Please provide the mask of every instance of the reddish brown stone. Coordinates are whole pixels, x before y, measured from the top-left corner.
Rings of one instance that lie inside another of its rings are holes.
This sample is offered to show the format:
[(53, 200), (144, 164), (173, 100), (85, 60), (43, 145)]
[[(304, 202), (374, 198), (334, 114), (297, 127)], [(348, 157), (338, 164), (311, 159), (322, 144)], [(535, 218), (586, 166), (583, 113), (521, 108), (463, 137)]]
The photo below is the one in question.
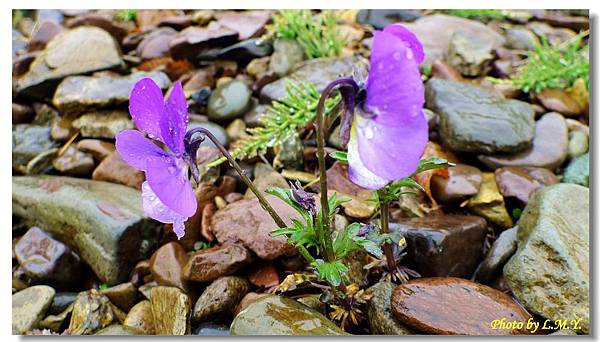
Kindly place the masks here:
[(193, 24), (193, 20), (191, 15), (182, 15), (178, 16), (175, 16), (167, 17), (161, 20), (158, 26), (164, 26), (171, 27), (177, 30), (181, 30)]
[(215, 237), (211, 230), (210, 222), (215, 213), (216, 213), (217, 209), (216, 205), (212, 201), (203, 208), (202, 213), (201, 230), (201, 234), (203, 238), (210, 242), (214, 241)]
[(42, 51), (33, 51), (31, 52), (24, 53), (14, 57), (12, 63), (13, 68), (12, 69), (12, 75), (16, 77), (22, 76), (24, 74), (28, 71), (31, 64), (35, 59)]
[(464, 78), (462, 76), (455, 68), (441, 60), (436, 60), (432, 63), (431, 70), (431, 77), (434, 77), (448, 80), (459, 81), (464, 81)]
[(462, 201), (478, 193), (482, 182), (482, 174), (480, 170), (473, 166), (462, 164), (457, 164), (453, 167), (447, 169), (447, 177), (435, 174), (431, 179), (430, 188), (435, 199), (443, 203)]
[(145, 276), (149, 274), (150, 272), (150, 265), (149, 260), (142, 260), (136, 264), (134, 268), (131, 272), (130, 278), (130, 282), (136, 286), (140, 286), (145, 283), (144, 282), (143, 280)]
[(53, 21), (47, 20), (41, 23), (38, 30), (34, 33), (29, 42), (28, 47), (28, 51), (43, 50), (47, 43), (51, 40), (63, 30), (62, 26)]
[(170, 55), (169, 44), (175, 37), (178, 32), (171, 28), (160, 28), (147, 35), (139, 44), (136, 51), (138, 56), (144, 60), (148, 60), (162, 57), (166, 57)]
[(240, 200), (244, 198), (244, 195), (240, 193), (234, 192), (231, 193), (226, 195), (224, 198), (227, 203), (232, 203)]
[(171, 17), (177, 15), (176, 10), (158, 10), (148, 9), (146, 10), (138, 10), (136, 14), (136, 22), (139, 29), (143, 31), (143, 30), (159, 24), (163, 19)]
[(116, 42), (121, 42), (128, 32), (128, 30), (114, 21), (109, 13), (88, 13), (71, 19), (67, 21), (66, 26), (70, 28), (81, 26), (93, 26), (98, 27), (106, 31), (114, 37), (118, 41)]
[(177, 37), (170, 42), (170, 52), (174, 59), (181, 59), (194, 57), (200, 52), (205, 49), (212, 47), (231, 44), (235, 42), (238, 37), (238, 33), (215, 22), (211, 22), (208, 26), (202, 28), (194, 26), (189, 27), (181, 31)]
[(93, 180), (105, 181), (125, 185), (139, 189), (144, 181), (144, 173), (141, 171), (134, 168), (125, 162), (117, 151), (114, 151), (97, 166), (92, 175)]
[(158, 285), (176, 287), (186, 292), (188, 292), (189, 287), (186, 281), (182, 278), (183, 268), (188, 261), (189, 257), (181, 245), (175, 242), (171, 242), (159, 248), (152, 256), (150, 260), (150, 271)]
[(560, 113), (564, 115), (578, 115), (582, 114), (585, 110), (585, 108), (582, 108), (580, 104), (565, 91), (560, 89), (550, 89), (548, 88), (541, 91), (536, 97), (545, 108), (551, 111), (555, 111)]
[(35, 115), (33, 108), (29, 106), (16, 103), (12, 102), (12, 123), (15, 124), (24, 123), (28, 123), (32, 120)]
[(482, 218), (477, 216), (457, 215), (440, 215), (420, 218), (404, 219), (390, 225), (390, 230), (394, 231), (399, 230), (407, 241), (406, 254), (402, 262), (418, 272), (423, 276), (446, 276), (470, 278), (483, 256), (483, 249), (487, 228), (486, 221)]
[[(507, 335), (528, 334), (524, 324), (533, 317), (509, 296), (493, 288), (464, 279), (456, 278), (421, 278), (399, 285), (393, 292), (391, 302), (393, 314), (403, 323), (421, 333), (451, 335)], [(515, 321), (523, 323), (523, 328), (492, 329), (493, 322), (504, 318), (509, 322)]]
[(106, 141), (95, 139), (83, 139), (78, 142), (76, 146), (78, 150), (91, 154), (97, 161), (101, 161), (107, 157), (113, 152), (115, 151), (115, 144)]
[[(269, 234), (278, 227), (271, 216), (262, 208), (257, 199), (254, 197), (228, 204), (225, 208), (218, 210), (212, 218), (211, 223), (211, 230), (220, 243), (240, 243), (258, 255), (261, 259), (272, 260), (284, 255), (292, 255), (296, 253), (296, 249), (287, 243), (287, 239), (283, 236), (273, 237)], [(293, 218), (300, 219), (300, 215), (290, 206), (275, 196), (267, 195), (266, 198), (285, 223), (291, 226)]]
[(512, 197), (517, 199), (522, 204), (526, 204), (534, 191), (546, 185), (556, 184), (560, 181), (556, 175), (547, 169), (530, 167), (503, 167), (495, 170), (495, 177), (500, 193), (505, 197)]
[(273, 263), (267, 263), (259, 266), (255, 269), (248, 275), (248, 279), (252, 284), (256, 286), (269, 288), (280, 284), (281, 280), (277, 269)]
[(240, 302), (236, 308), (234, 312), (234, 317), (238, 315), (240, 311), (244, 309), (249, 305), (259, 299), (270, 294), (266, 293), (263, 293), (249, 292), (242, 298)]
[(239, 33), (239, 40), (245, 40), (254, 37), (258, 37), (264, 32), (264, 28), (271, 18), (271, 11), (265, 10), (260, 11), (251, 11), (237, 12), (231, 11), (223, 13), (218, 20), (218, 23)]
[(114, 305), (115, 305), (120, 309), (127, 312), (137, 303), (138, 299), (138, 291), (136, 287), (130, 282), (126, 282), (106, 289), (101, 290), (100, 293), (106, 295)]
[(251, 252), (243, 246), (236, 244), (229, 244), (221, 246), (217, 246), (207, 249), (199, 251), (192, 255), (184, 268), (184, 278), (191, 281), (206, 282), (211, 281), (223, 276), (232, 274), (241, 268), (251, 263), (253, 258)]

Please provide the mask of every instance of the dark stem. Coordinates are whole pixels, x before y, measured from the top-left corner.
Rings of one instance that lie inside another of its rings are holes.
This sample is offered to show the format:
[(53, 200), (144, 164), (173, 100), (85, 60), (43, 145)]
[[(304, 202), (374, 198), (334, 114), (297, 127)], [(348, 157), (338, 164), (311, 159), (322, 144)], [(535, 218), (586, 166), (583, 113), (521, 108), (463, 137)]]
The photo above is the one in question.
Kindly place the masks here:
[[(381, 215), (381, 234), (389, 234), (389, 202), (385, 201), (380, 203)], [(386, 243), (383, 245), (383, 249), (386, 259), (388, 268), (391, 274), (396, 268), (396, 262), (393, 253), (392, 246), (390, 243)]]
[(194, 163), (195, 165), (195, 156), (198, 146), (197, 141), (192, 140), (194, 134), (200, 133), (209, 138), (227, 159), (232, 167), (233, 167), (240, 176), (242, 180), (255, 195), (258, 199), (263, 209), (267, 211), (280, 228), (284, 228), (288, 226), (275, 211), (262, 194), (254, 185), (251, 180), (247, 177), (244, 171), (226, 149), (208, 129), (201, 127), (197, 127), (187, 131), (184, 142), (185, 141), (186, 146), (191, 146), (196, 148), (191, 151)]
[[(324, 145), (325, 147), (324, 126), (324, 116), (325, 102), (336, 88), (341, 86), (354, 88), (358, 92), (358, 87), (352, 78), (340, 78), (330, 83), (322, 92), (317, 107), (316, 120), (317, 142), (317, 156), (319, 168), (320, 196), (321, 207), (322, 225), (321, 238), (324, 245), (322, 249), (325, 261), (330, 262), (335, 259), (333, 248), (332, 233), (330, 226), (329, 208), (327, 190), (327, 181)], [(346, 111), (349, 109), (346, 106)]]

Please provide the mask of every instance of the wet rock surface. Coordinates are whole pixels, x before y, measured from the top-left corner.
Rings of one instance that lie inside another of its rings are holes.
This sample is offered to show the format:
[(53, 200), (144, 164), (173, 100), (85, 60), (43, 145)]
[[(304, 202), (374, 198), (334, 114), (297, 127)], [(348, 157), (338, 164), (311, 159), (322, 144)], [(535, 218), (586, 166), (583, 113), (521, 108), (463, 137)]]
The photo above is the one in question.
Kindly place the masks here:
[(440, 134), (444, 143), (453, 150), (463, 152), (481, 152), (486, 153), (511, 152), (525, 149), (530, 146), (534, 137), (534, 112), (528, 104), (515, 100), (507, 100), (480, 87), (452, 81), (437, 79), (432, 79), (426, 83), (426, 106), (440, 115)]
[(463, 279), (447, 277), (449, 278), (425, 278), (414, 280), (398, 286), (392, 294), (392, 311), (398, 319), (418, 332), (445, 335), (513, 335), (526, 334), (527, 331), (514, 328), (493, 330), (491, 322), (505, 316), (510, 321), (526, 322), (532, 316), (509, 296), (495, 289)]
[(139, 192), (130, 188), (115, 184), (65, 177), (39, 176), (37, 177), (13, 177), (13, 214), (37, 225), (76, 249), (83, 260), (85, 260), (102, 280), (112, 285), (126, 277), (136, 261), (143, 257), (149, 247), (157, 240), (158, 224), (147, 219), (139, 202)]
[(486, 233), (486, 223), (482, 218), (474, 216), (453, 215), (435, 217), (417, 218), (405, 220), (390, 224), (390, 231), (400, 231), (407, 241), (407, 255), (402, 259), (409, 265), (423, 276), (427, 277), (434, 276), (470, 278), (482, 257), (483, 253), (483, 245)]
[(243, 336), (248, 335), (346, 335), (335, 324), (316, 311), (292, 299), (284, 297), (272, 295), (268, 295), (255, 301), (239, 313), (234, 320), (231, 326), (231, 335)]
[(215, 321), (228, 321), (232, 315), (235, 308), (240, 301), (250, 289), (250, 285), (246, 279), (240, 277), (230, 276), (225, 276), (217, 279), (209, 285), (198, 299), (194, 306), (192, 314), (192, 320), (196, 322)]
[(526, 308), (548, 319), (581, 319), (580, 326), (584, 334), (589, 328), (589, 220), (589, 192), (587, 188), (572, 184), (556, 184), (542, 189), (534, 194), (518, 222), (518, 250), (505, 266), (503, 272), (508, 285), (516, 297)]
[(485, 284), (490, 282), (497, 276), (501, 275), (503, 266), (514, 253), (517, 248), (517, 238), (518, 226), (503, 231), (500, 235), (494, 242), (481, 263), (475, 275), (477, 281)]
[(385, 281), (381, 281), (370, 288), (374, 297), (368, 302), (366, 309), (366, 313), (368, 317), (369, 326), (373, 334), (378, 335), (412, 335), (414, 333), (397, 319), (391, 310), (391, 298), (393, 293), (397, 286), (396, 284)]
[(183, 270), (183, 277), (190, 281), (205, 282), (214, 280), (222, 276), (229, 275), (235, 272), (245, 266), (251, 263), (253, 256), (249, 250), (241, 245), (237, 244), (226, 244), (222, 246), (217, 246), (207, 249), (199, 251), (191, 255)]

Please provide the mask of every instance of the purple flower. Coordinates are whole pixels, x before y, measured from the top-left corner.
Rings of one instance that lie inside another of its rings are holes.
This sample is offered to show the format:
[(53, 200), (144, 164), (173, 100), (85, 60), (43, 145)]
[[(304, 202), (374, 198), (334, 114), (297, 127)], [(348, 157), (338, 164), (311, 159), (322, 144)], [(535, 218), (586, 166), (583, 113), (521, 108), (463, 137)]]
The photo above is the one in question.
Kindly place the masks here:
[(366, 94), (359, 94), (358, 100), (363, 102), (358, 104), (351, 129), (348, 147), (349, 179), (357, 184), (368, 189), (379, 189), (391, 181), (398, 180), (408, 176), (415, 171), (428, 141), (428, 125), (423, 111), (424, 97), (424, 87), (418, 67), (424, 58), (423, 47), (415, 35), (401, 25), (393, 24), (388, 26), (382, 31), (375, 31), (371, 53), (369, 74), (366, 83)]
[[(175, 83), (165, 104), (161, 90), (151, 78), (144, 78), (136, 83), (131, 92), (129, 110), (135, 124), (139, 130), (124, 130), (116, 135), (116, 148), (124, 160), (130, 165), (145, 172), (146, 180), (142, 185), (142, 205), (147, 215), (154, 219), (164, 223), (172, 223), (174, 231), (179, 239), (185, 235), (185, 229), (184, 222), (196, 212), (197, 206), (195, 194), (189, 181), (188, 170), (190, 159), (185, 147), (184, 139), (188, 122), (188, 115), (186, 99), (180, 81)], [(168, 151), (163, 149), (152, 141), (164, 143)], [(142, 132), (146, 133), (150, 139), (146, 138)]]
[(298, 180), (296, 183), (292, 183), (292, 196), (295, 201), (304, 209), (310, 213), (312, 217), (316, 216), (317, 212), (316, 201), (313, 195), (305, 191)]

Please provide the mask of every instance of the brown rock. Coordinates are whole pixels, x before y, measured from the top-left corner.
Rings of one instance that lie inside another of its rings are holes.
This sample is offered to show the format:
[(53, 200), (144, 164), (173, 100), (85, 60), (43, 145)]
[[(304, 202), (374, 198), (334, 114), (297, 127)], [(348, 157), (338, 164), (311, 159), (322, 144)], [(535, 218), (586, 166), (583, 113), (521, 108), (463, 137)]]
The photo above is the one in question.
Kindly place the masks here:
[(155, 324), (155, 333), (158, 335), (185, 335), (189, 330), (188, 324), (191, 306), (189, 297), (178, 288), (172, 287), (157, 286), (152, 288), (150, 301)]
[(152, 306), (149, 300), (143, 300), (137, 304), (132, 308), (127, 315), (123, 323), (124, 326), (132, 328), (143, 333), (147, 335), (151, 335), (155, 334), (154, 322), (154, 318), (152, 312)]
[(560, 182), (557, 176), (549, 170), (543, 168), (521, 167), (503, 167), (495, 170), (495, 179), (501, 194), (505, 197), (512, 197), (517, 199), (522, 204), (526, 204), (534, 191), (546, 185), (556, 184)]
[(244, 195), (240, 194), (242, 193), (233, 192), (228, 194), (224, 197), (224, 198), (227, 203), (232, 203), (240, 200), (244, 198)]
[(447, 169), (448, 173), (448, 177), (444, 177), (443, 175), (435, 174), (431, 177), (430, 188), (435, 199), (445, 203), (461, 201), (477, 194), (482, 182), (482, 174), (480, 170), (472, 166), (464, 164), (456, 164), (455, 166)]
[(137, 303), (138, 299), (138, 291), (136, 287), (130, 282), (126, 282), (106, 289), (101, 290), (100, 293), (107, 296), (113, 304), (114, 304), (120, 309), (127, 312)]
[(93, 180), (105, 181), (113, 183), (121, 184), (140, 189), (144, 179), (144, 173), (141, 171), (134, 168), (125, 162), (117, 151), (114, 151), (102, 161), (94, 171), (92, 175)]
[(255, 301), (265, 296), (266, 296), (270, 295), (267, 293), (263, 293), (249, 292), (243, 297), (236, 308), (234, 313), (234, 317), (236, 316), (244, 309), (249, 305)]
[(202, 211), (201, 232), (202, 237), (209, 242), (215, 241), (215, 237), (212, 231), (210, 226), (210, 222), (217, 210), (217, 206), (212, 202), (210, 202), (204, 207)]
[(520, 306), (509, 296), (490, 287), (459, 278), (423, 278), (410, 281), (397, 287), (392, 294), (392, 310), (394, 314), (401, 322), (422, 333), (450, 335), (510, 335), (527, 334), (525, 328), (492, 329), (494, 323), (504, 318), (508, 322), (516, 321), (525, 324), (533, 317)]
[(63, 30), (61, 25), (53, 21), (49, 20), (45, 20), (40, 24), (38, 29), (32, 36), (28, 44), (28, 51), (43, 50), (47, 43), (51, 40)]
[(431, 70), (431, 76), (429, 77), (434, 77), (448, 80), (459, 81), (464, 81), (464, 79), (460, 73), (453, 67), (442, 60), (436, 60), (432, 63)]
[(35, 113), (32, 107), (25, 105), (12, 102), (12, 123), (14, 124), (25, 123), (29, 123), (35, 117)]
[(170, 43), (170, 52), (174, 59), (182, 59), (190, 57), (194, 57), (203, 50), (212, 47), (226, 45), (234, 43), (238, 37), (238, 33), (215, 22), (211, 22), (207, 27), (200, 28), (195, 26), (189, 27), (181, 31)]
[[(278, 227), (271, 216), (259, 205), (258, 198), (254, 198), (246, 199), (229, 204), (223, 209), (218, 210), (212, 218), (211, 223), (211, 230), (220, 243), (240, 243), (247, 248), (253, 251), (259, 258), (267, 260), (272, 260), (284, 255), (290, 256), (296, 253), (296, 249), (287, 243), (287, 239), (283, 236), (273, 237), (269, 234)], [(291, 225), (293, 218), (300, 219), (300, 215), (290, 206), (275, 196), (269, 195), (265, 195), (266, 199), (287, 225)]]
[(216, 246), (211, 248), (198, 251), (191, 256), (184, 268), (184, 278), (191, 281), (205, 282), (214, 280), (222, 276), (229, 275), (235, 272), (241, 268), (251, 263), (253, 258), (251, 252), (244, 247), (238, 244), (227, 244), (222, 246)]
[(95, 166), (94, 161), (92, 156), (88, 154), (78, 150), (74, 146), (69, 146), (64, 152), (64, 153), (54, 160), (52, 164), (56, 170), (65, 175), (81, 177), (86, 177), (90, 175)]
[(270, 262), (260, 265), (252, 271), (250, 273), (248, 276), (248, 280), (255, 286), (268, 288), (279, 285), (281, 281), (279, 274), (277, 269), (273, 263)]
[(211, 68), (203, 68), (195, 71), (188, 81), (184, 84), (183, 88), (186, 95), (190, 96), (194, 93), (206, 88), (212, 88), (214, 81), (214, 70)]
[(82, 139), (77, 143), (76, 148), (81, 151), (90, 154), (94, 157), (96, 161), (101, 161), (110, 155), (111, 153), (115, 151), (115, 144), (106, 141), (95, 139)]
[(511, 155), (486, 156), (484, 155), (479, 156), (479, 160), (491, 168), (496, 168), (504, 166), (520, 166), (541, 167), (553, 170), (562, 165), (567, 156), (568, 142), (568, 133), (566, 123), (562, 115), (555, 113), (547, 113), (535, 123), (535, 134), (533, 140), (532, 147), (522, 152)]
[(586, 108), (582, 108), (580, 104), (565, 91), (560, 89), (554, 89), (546, 88), (539, 93), (536, 98), (547, 110), (552, 111), (558, 112), (564, 115), (573, 116), (582, 114)]
[(132, 284), (139, 287), (139, 286), (143, 284), (143, 279), (146, 275), (150, 274), (150, 265), (149, 260), (142, 260), (137, 263), (131, 272), (130, 280)]
[(186, 281), (182, 278), (183, 268), (188, 260), (189, 257), (182, 246), (175, 242), (170, 242), (159, 248), (152, 256), (150, 260), (150, 271), (158, 285), (176, 287), (188, 293), (189, 287)]
[(74, 135), (78, 130), (73, 126), (73, 122), (78, 118), (76, 116), (69, 113), (70, 114), (64, 114), (57, 118), (52, 120), (51, 131), (51, 136), (53, 140), (62, 142), (66, 141)]
[(486, 220), (476, 216), (456, 215), (448, 215), (446, 216), (435, 216), (407, 219), (389, 225), (391, 231), (399, 230), (407, 241), (406, 254), (402, 261), (425, 277), (437, 276), (470, 278), (483, 256), (483, 247), (487, 230)]
[(38, 227), (31, 227), (26, 234), (21, 237), (15, 246), (14, 253), (24, 273), (35, 282), (48, 282), (63, 287), (75, 286), (80, 279), (81, 267), (80, 257), (72, 251), (67, 245), (53, 238)]
[(194, 23), (193, 19), (191, 15), (176, 15), (178, 16), (173, 16), (167, 17), (163, 19), (159, 22), (158, 26), (164, 26), (171, 27), (177, 30), (181, 30), (186, 28), (186, 27), (190, 26)]
[(170, 43), (178, 33), (174, 29), (166, 27), (167, 28), (161, 28), (153, 31), (144, 38), (137, 47), (137, 55), (144, 60), (154, 59), (155, 58), (166, 57), (170, 55)]
[(158, 25), (163, 19), (177, 15), (176, 10), (158, 10), (148, 9), (146, 10), (138, 10), (136, 14), (136, 22), (138, 27), (142, 30)]
[(19, 77), (23, 75), (28, 71), (31, 64), (37, 57), (42, 51), (33, 51), (31, 52), (23, 53), (13, 58), (12, 63), (12, 75), (15, 77)]
[(106, 296), (99, 294), (97, 290), (93, 289), (92, 290), (80, 293), (77, 297), (74, 303), (72, 314), (68, 330), (71, 335), (89, 335), (106, 327), (116, 320), (116, 316), (111, 307), (111, 302)]
[(264, 26), (271, 20), (271, 11), (267, 10), (263, 10), (259, 11), (247, 11), (239, 12), (229, 11), (222, 14), (217, 22), (223, 26), (238, 32), (239, 40), (245, 40), (251, 38), (260, 36), (264, 31)]
[(128, 30), (116, 21), (112, 20), (112, 16), (108, 13), (90, 13), (78, 16), (71, 19), (66, 22), (66, 26), (70, 28), (81, 26), (95, 26), (100, 28), (106, 31), (112, 35), (117, 41), (117, 42), (121, 42), (128, 32)]
[(229, 321), (237, 305), (250, 289), (250, 285), (246, 279), (239, 277), (229, 276), (219, 278), (208, 286), (199, 298), (194, 307), (192, 316), (193, 322), (216, 321)]

